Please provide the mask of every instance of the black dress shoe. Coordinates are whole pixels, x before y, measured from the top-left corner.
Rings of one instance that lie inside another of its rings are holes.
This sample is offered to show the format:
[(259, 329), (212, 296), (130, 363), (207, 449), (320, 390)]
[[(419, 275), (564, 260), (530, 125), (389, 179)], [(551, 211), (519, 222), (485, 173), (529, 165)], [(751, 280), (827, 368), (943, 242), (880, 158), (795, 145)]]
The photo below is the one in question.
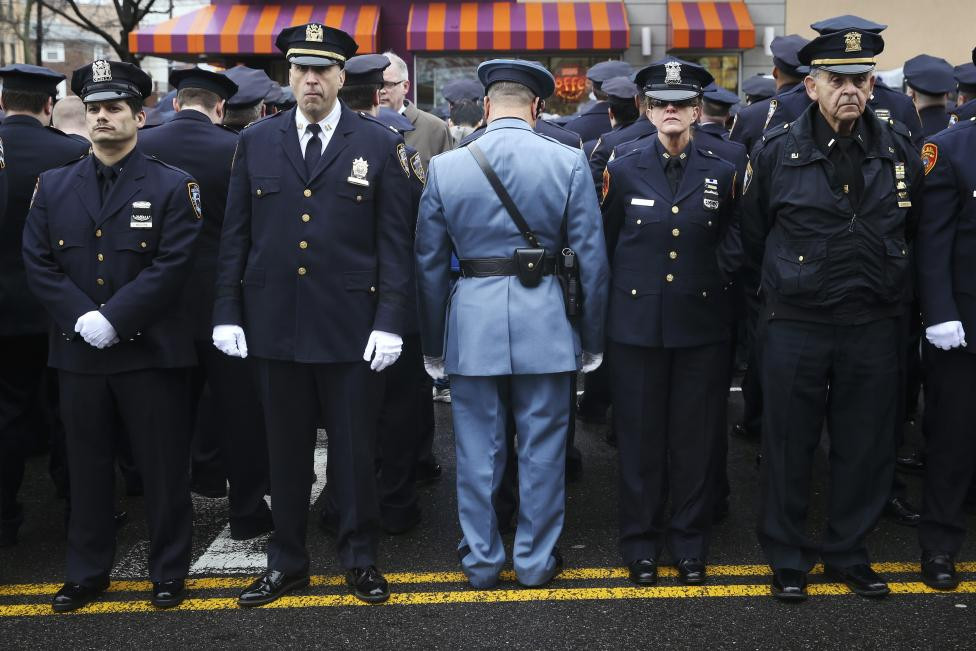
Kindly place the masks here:
[(897, 496), (892, 496), (886, 502), (883, 513), (887, 517), (900, 525), (914, 527), (918, 526), (921, 516), (917, 509), (904, 498)]
[(61, 589), (57, 592), (52, 602), (52, 607), (55, 612), (63, 613), (73, 611), (81, 608), (96, 600), (109, 586), (109, 580), (103, 582), (94, 586), (85, 586), (75, 583), (65, 583)]
[(629, 580), (634, 583), (640, 586), (654, 585), (657, 581), (657, 562), (653, 559), (639, 559), (628, 564), (629, 574)]
[(390, 595), (389, 585), (386, 579), (374, 565), (364, 568), (352, 568), (346, 572), (346, 583), (358, 599), (368, 603), (380, 603), (386, 601)]
[(774, 569), (771, 590), (774, 597), (783, 601), (804, 601), (807, 597), (807, 573), (803, 571), (794, 569), (783, 568), (779, 569)]
[(745, 424), (739, 423), (732, 426), (730, 430), (730, 436), (743, 439), (756, 441), (760, 438), (760, 433), (749, 428)]
[(309, 585), (310, 580), (307, 574), (291, 576), (286, 575), (282, 572), (275, 570), (268, 570), (241, 593), (238, 598), (238, 605), (242, 607), (251, 607), (264, 605), (273, 602), (291, 590), (302, 588)]
[(937, 552), (923, 551), (921, 562), (921, 571), (923, 582), (931, 588), (941, 590), (952, 590), (958, 587), (959, 581), (952, 556), (944, 552)]
[(553, 547), (552, 556), (554, 560), (554, 566), (548, 577), (537, 584), (530, 585), (524, 583), (520, 580), (518, 581), (521, 586), (527, 588), (543, 588), (548, 586), (562, 571), (564, 567), (564, 561), (559, 548)]
[(824, 575), (828, 578), (843, 582), (848, 586), (851, 591), (861, 596), (874, 598), (883, 597), (890, 593), (890, 589), (884, 579), (875, 572), (867, 563), (842, 568), (828, 565), (824, 565)]
[(152, 605), (160, 609), (171, 608), (177, 606), (183, 602), (186, 596), (185, 580), (181, 579), (176, 579), (162, 582), (153, 582), (151, 601)]
[(924, 453), (916, 450), (907, 455), (896, 457), (896, 467), (899, 471), (912, 474), (924, 474), (926, 466)]
[(429, 485), (440, 480), (442, 476), (442, 467), (434, 460), (420, 462), (417, 464), (415, 474), (415, 483), (419, 486)]
[(679, 582), (685, 585), (700, 585), (704, 583), (706, 579), (706, 572), (705, 563), (701, 560), (697, 558), (684, 558), (679, 560), (676, 564)]

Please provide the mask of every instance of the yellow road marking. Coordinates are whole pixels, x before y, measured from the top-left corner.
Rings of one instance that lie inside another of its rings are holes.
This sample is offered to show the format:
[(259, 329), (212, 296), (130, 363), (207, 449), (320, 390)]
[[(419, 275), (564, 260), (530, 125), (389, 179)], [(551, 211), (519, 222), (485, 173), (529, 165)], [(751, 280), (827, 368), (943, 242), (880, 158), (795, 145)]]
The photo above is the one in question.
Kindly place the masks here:
[[(385, 606), (534, 602), (699, 598), (763, 597), (770, 596), (769, 585), (739, 584), (735, 585), (629, 587), (612, 587), (500, 590), (468, 590), (433, 592), (393, 593)], [(318, 608), (368, 605), (349, 595), (287, 595), (263, 608), (269, 609)], [(156, 612), (147, 600), (133, 601), (98, 601), (73, 614), (123, 614)], [(235, 598), (195, 598), (187, 600), (172, 611), (212, 611), (238, 609)], [(48, 604), (0, 605), (0, 617), (23, 617), (55, 614)], [(843, 596), (852, 594), (842, 583), (811, 584), (808, 589), (810, 596)], [(893, 594), (931, 594), (938, 593), (920, 582), (889, 583)], [(976, 594), (976, 581), (967, 581), (960, 584), (955, 593)]]
[[(466, 576), (461, 572), (422, 572), (418, 573), (390, 573), (385, 575), (391, 584), (429, 584), (466, 583)], [(567, 568), (557, 577), (556, 581), (626, 579), (629, 572), (624, 568)], [(710, 577), (760, 577), (771, 576), (772, 572), (767, 565), (708, 565), (707, 572)], [(237, 577), (194, 578), (187, 581), (187, 588), (194, 590), (219, 589), (241, 589), (247, 587), (256, 577)], [(0, 585), (0, 597), (47, 595), (54, 595), (63, 584), (55, 583)], [(888, 562), (872, 564), (873, 569), (881, 574), (920, 573), (919, 563)], [(111, 582), (108, 592), (147, 592), (152, 588), (149, 581), (120, 580)], [(311, 586), (316, 587), (345, 586), (345, 577), (335, 575), (325, 576), (311, 576)], [(658, 575), (663, 578), (672, 578), (678, 576), (674, 567), (661, 566)], [(963, 562), (956, 565), (958, 572), (976, 572), (976, 562)], [(515, 582), (516, 578), (513, 572), (506, 571), (501, 574), (501, 581)], [(818, 565), (811, 571), (812, 575), (822, 574), (822, 566)]]

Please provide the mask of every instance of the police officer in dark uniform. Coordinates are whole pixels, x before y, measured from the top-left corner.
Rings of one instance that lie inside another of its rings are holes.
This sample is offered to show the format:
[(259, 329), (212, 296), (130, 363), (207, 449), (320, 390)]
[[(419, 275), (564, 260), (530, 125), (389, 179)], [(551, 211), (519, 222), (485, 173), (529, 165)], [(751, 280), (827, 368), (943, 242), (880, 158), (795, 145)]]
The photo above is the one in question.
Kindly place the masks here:
[[(232, 538), (239, 540), (251, 538), (272, 529), (271, 515), (263, 496), (268, 492), (267, 448), (262, 414), (254, 381), (252, 361), (227, 357), (214, 348), (210, 339), (218, 248), (233, 157), (238, 138), (231, 129), (218, 126), (224, 114), (225, 101), (239, 91), (237, 85), (225, 75), (197, 68), (173, 71), (169, 81), (177, 90), (177, 114), (167, 124), (140, 131), (138, 146), (141, 151), (188, 172), (199, 182), (204, 219), (194, 256), (193, 272), (187, 293), (188, 306), (194, 325), (194, 336), (200, 364), (193, 373), (194, 420), (202, 424), (195, 431), (191, 486), (194, 491), (219, 497), (225, 494), (225, 484), (229, 480), (229, 524)], [(212, 414), (199, 414), (205, 384), (209, 388)]]
[[(777, 80), (773, 77), (768, 76), (758, 72), (757, 74), (744, 80), (741, 87), (742, 92), (745, 96), (745, 105), (747, 106), (773, 97), (777, 91)], [(777, 39), (783, 37), (776, 37), (773, 41), (774, 44)]]
[(918, 112), (922, 126), (921, 133), (926, 139), (949, 126), (949, 114), (946, 108), (947, 94), (955, 89), (956, 84), (952, 66), (944, 59), (925, 54), (920, 54), (906, 61), (903, 66), (904, 79), (908, 89), (908, 95), (913, 101)]
[(699, 130), (706, 131), (728, 140), (732, 108), (741, 102), (737, 94), (719, 86), (713, 82), (703, 93), (702, 114), (699, 125)]
[(6, 114), (0, 129), (2, 172), (7, 179), (5, 199), (0, 206), (4, 216), (0, 220), (0, 355), (3, 359), (0, 369), (0, 547), (16, 543), (18, 530), (23, 520), (22, 508), (17, 499), (24, 472), (25, 450), (34, 434), (32, 424), (38, 403), (47, 399), (40, 395), (48, 351), (47, 332), (50, 320), (43, 308), (28, 288), (21, 249), (22, 235), (32, 193), (39, 173), (79, 158), (88, 151), (88, 143), (82, 144), (49, 127), (57, 86), (65, 77), (47, 68), (23, 64), (15, 64), (0, 68), (3, 90), (0, 102)]
[(928, 140), (923, 148), (925, 179), (917, 244), (919, 290), (927, 340), (925, 354), (926, 390), (925, 429), (927, 440), (927, 464), (922, 517), (919, 527), (922, 579), (928, 586), (938, 589), (955, 589), (960, 581), (954, 563), (966, 535), (966, 520), (963, 505), (973, 480), (976, 455), (972, 433), (976, 388), (976, 351), (967, 344), (967, 334), (976, 332), (976, 284), (972, 273), (976, 260), (976, 168), (971, 155), (976, 147), (976, 118), (970, 118)]
[(959, 65), (954, 68), (954, 76), (957, 83), (957, 103), (950, 115), (950, 125), (976, 117), (976, 47), (973, 51), (973, 62)]
[(612, 127), (609, 117), (609, 104), (607, 96), (602, 90), (602, 83), (614, 77), (630, 77), (633, 73), (633, 68), (627, 63), (623, 61), (605, 61), (596, 64), (587, 70), (587, 78), (592, 85), (593, 94), (597, 101), (583, 106), (578, 114), (567, 121), (564, 126), (569, 130), (578, 134), (584, 143), (593, 140), (610, 131)]
[(24, 233), (24, 256), (29, 286), (53, 319), (48, 364), (59, 370), (61, 412), (66, 434), (72, 508), (68, 533), (66, 579), (51, 605), (60, 613), (85, 606), (107, 588), (115, 549), (113, 514), (115, 438), (127, 435), (143, 481), (149, 533), (149, 572), (154, 606), (171, 607), (182, 603), (190, 560), (192, 516), (188, 474), (189, 428), (187, 421), (188, 369), (196, 363), (190, 324), (179, 303), (191, 269), (193, 247), (202, 223), (199, 187), (186, 173), (136, 151), (137, 128), (146, 120), (141, 101), (151, 93), (151, 77), (132, 64), (98, 60), (73, 72), (71, 89), (84, 100), (94, 154), (40, 175)]
[[(238, 65), (226, 70), (225, 75), (237, 85), (238, 89), (231, 97), (226, 100), (225, 109), (222, 121), (223, 125), (239, 133), (244, 127), (264, 116), (266, 112), (265, 100), (273, 91), (279, 88), (264, 70), (251, 68), (242, 65)], [(282, 95), (279, 90), (278, 96)]]
[[(696, 143), (692, 127), (699, 117), (702, 89), (714, 80), (702, 67), (668, 57), (638, 72), (635, 80), (649, 98), (651, 119), (659, 131), (646, 145), (611, 161), (607, 166), (602, 207), (614, 280), (608, 316), (608, 350), (612, 359), (611, 378), (620, 467), (620, 550), (634, 584), (645, 585), (656, 583), (658, 559), (664, 546), (670, 550), (682, 584), (702, 584), (706, 578), (706, 560), (715, 489), (713, 474), (725, 420), (730, 329), (727, 287), (731, 266), (719, 249), (734, 214), (734, 166)], [(668, 497), (673, 508), (670, 519), (666, 517)]]
[(637, 120), (643, 117), (639, 102), (635, 100), (639, 94), (637, 87), (632, 83), (629, 77), (620, 76), (607, 79), (601, 86), (602, 93), (606, 94), (611, 127), (609, 131), (592, 140), (584, 142), (583, 147), (584, 154), (589, 159), (596, 147), (600, 146), (603, 136), (617, 133), (631, 125)]
[[(815, 101), (796, 121), (769, 131), (753, 152), (742, 198), (742, 240), (751, 265), (762, 268), (764, 334), (762, 344), (763, 429), (762, 497), (758, 538), (773, 572), (772, 593), (780, 599), (800, 600), (806, 597), (806, 576), (819, 557), (825, 563), (827, 576), (845, 582), (855, 593), (876, 598), (889, 593), (887, 583), (870, 568), (865, 538), (882, 512), (892, 482), (899, 369), (899, 318), (904, 310), (903, 289), (909, 274), (908, 243), (917, 220), (911, 194), (921, 183), (921, 168), (907, 129), (897, 121), (881, 122), (866, 106), (872, 89), (874, 58), (884, 47), (880, 34), (853, 28), (819, 36), (799, 51), (800, 63), (812, 66), (804, 88)], [(809, 540), (804, 532), (812, 464), (825, 420), (829, 423), (831, 475), (827, 530), (823, 542)]]
[(316, 23), (285, 28), (275, 41), (290, 65), (289, 76), (299, 106), (259, 121), (242, 131), (232, 172), (219, 255), (213, 340), (224, 353), (244, 357), (250, 348), (256, 360), (268, 438), (275, 532), (268, 546), (268, 570), (238, 597), (240, 606), (260, 606), (309, 583), (309, 557), (305, 546), (315, 429), (321, 421), (329, 438), (330, 483), (339, 509), (337, 550), (350, 590), (366, 602), (384, 601), (390, 596), (387, 581), (375, 566), (379, 524), (374, 465), (374, 438), (382, 382), (377, 373), (396, 361), (401, 351), (411, 265), (410, 164), (402, 138), (371, 118), (346, 109), (336, 96), (344, 81), (343, 65), (358, 47), (347, 33)]

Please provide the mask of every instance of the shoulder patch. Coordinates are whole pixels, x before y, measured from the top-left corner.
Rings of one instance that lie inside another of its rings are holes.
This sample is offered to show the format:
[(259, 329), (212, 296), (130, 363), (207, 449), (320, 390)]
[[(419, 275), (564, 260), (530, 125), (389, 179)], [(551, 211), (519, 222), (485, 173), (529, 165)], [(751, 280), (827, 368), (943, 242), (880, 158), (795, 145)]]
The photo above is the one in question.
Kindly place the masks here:
[(936, 144), (929, 142), (924, 145), (921, 152), (921, 157), (924, 168), (925, 175), (927, 175), (934, 167), (938, 159), (938, 148)]
[(749, 188), (753, 175), (753, 171), (751, 165), (751, 160), (747, 164), (744, 175), (742, 194), (745, 195)]
[(424, 186), (426, 183), (426, 175), (419, 152), (413, 154), (410, 158), (411, 169), (413, 170), (415, 176)]
[(202, 218), (202, 205), (199, 185), (195, 182), (187, 182), (187, 190), (191, 205), (198, 220)]
[(398, 158), (405, 175), (410, 176), (410, 167), (408, 161), (408, 157), (404, 143), (399, 143), (396, 148)]
[(611, 175), (608, 167), (603, 170), (603, 182), (601, 194), (601, 204), (605, 200), (607, 195), (609, 191)]

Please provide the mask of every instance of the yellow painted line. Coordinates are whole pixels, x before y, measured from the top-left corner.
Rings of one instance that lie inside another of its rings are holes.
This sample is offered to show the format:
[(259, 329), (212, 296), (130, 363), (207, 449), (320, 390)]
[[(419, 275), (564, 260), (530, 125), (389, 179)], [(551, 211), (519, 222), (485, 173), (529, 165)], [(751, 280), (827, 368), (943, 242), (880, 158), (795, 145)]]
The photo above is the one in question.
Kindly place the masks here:
[[(506, 590), (468, 590), (433, 592), (393, 593), (385, 606), (505, 603), (702, 598), (770, 597), (769, 585), (740, 584), (733, 585), (680, 586), (532, 589)], [(129, 614), (134, 613), (216, 611), (238, 609), (235, 598), (196, 598), (187, 600), (180, 606), (169, 611), (157, 611), (147, 600), (133, 601), (104, 601), (96, 602), (72, 614)], [(320, 608), (369, 605), (350, 595), (287, 595), (263, 608), (270, 609)], [(47, 603), (0, 606), (0, 617), (23, 617), (55, 614)], [(853, 596), (843, 583), (811, 584), (808, 589), (810, 596)], [(940, 594), (919, 582), (889, 583), (893, 594)], [(961, 583), (955, 592), (942, 594), (976, 594), (976, 580)]]
[[(385, 575), (391, 584), (428, 584), (467, 583), (466, 576), (461, 572), (448, 572), (390, 573)], [(557, 577), (557, 581), (626, 579), (629, 572), (624, 568), (567, 568)], [(194, 590), (244, 589), (255, 579), (257, 575), (245, 577), (192, 578), (187, 581), (188, 588)], [(710, 577), (760, 577), (771, 576), (772, 572), (767, 565), (708, 565), (707, 572)], [(22, 584), (0, 585), (0, 597), (54, 595), (63, 584), (55, 583), (39, 583), (35, 584)], [(872, 564), (873, 569), (881, 574), (920, 573), (919, 563), (888, 562)], [(149, 581), (120, 580), (111, 582), (108, 592), (147, 592), (152, 588)], [(334, 575), (324, 576), (311, 576), (311, 587), (345, 586), (344, 576)], [(672, 578), (677, 576), (676, 568), (661, 565), (658, 575), (663, 578)], [(957, 572), (976, 572), (976, 562), (957, 563)], [(501, 581), (515, 582), (516, 578), (514, 572), (506, 571), (500, 574)], [(822, 566), (818, 564), (811, 572), (812, 576), (822, 574)]]

